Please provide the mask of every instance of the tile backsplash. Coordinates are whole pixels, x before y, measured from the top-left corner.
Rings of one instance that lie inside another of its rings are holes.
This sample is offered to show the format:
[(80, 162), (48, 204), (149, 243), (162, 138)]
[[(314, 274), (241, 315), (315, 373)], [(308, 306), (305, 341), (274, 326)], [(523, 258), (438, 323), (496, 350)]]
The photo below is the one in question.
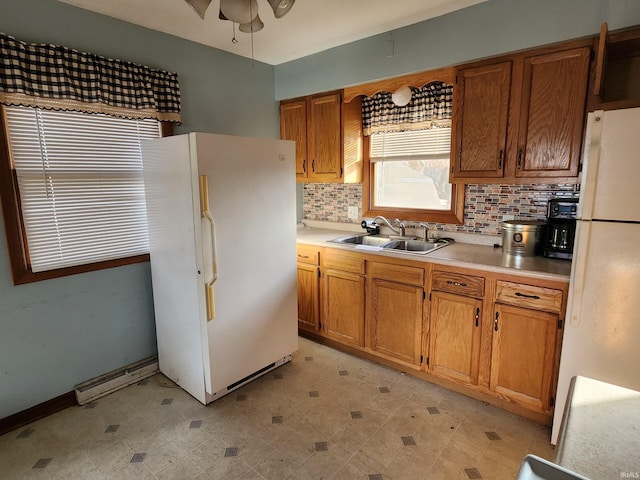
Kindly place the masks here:
[[(544, 220), (546, 216), (546, 207), (548, 199), (559, 197), (568, 198), (577, 196), (579, 192), (576, 186), (568, 184), (483, 185), (472, 184), (466, 185), (465, 198), (464, 225), (444, 224), (432, 224), (435, 230), (497, 235), (501, 233), (500, 224), (506, 215), (522, 220)], [(348, 223), (360, 223), (362, 216), (362, 184), (326, 184), (310, 183), (303, 186), (303, 219)], [(348, 218), (348, 209), (351, 205), (358, 208), (358, 218), (354, 220)], [(410, 217), (401, 219), (411, 221)]]

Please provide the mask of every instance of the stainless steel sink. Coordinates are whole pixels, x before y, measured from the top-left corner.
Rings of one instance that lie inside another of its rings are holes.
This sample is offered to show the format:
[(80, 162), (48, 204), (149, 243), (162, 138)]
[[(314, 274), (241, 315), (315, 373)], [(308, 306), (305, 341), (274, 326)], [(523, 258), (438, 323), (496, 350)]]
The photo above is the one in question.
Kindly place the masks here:
[(394, 240), (383, 248), (392, 249), (395, 251), (418, 254), (426, 254), (446, 246), (450, 244), (451, 242), (447, 240), (430, 241), (416, 240)]
[(362, 234), (360, 235), (354, 235), (346, 236), (330, 240), (330, 242), (341, 244), (352, 245), (382, 246), (392, 241), (389, 237), (373, 235)]
[(426, 254), (448, 245), (454, 241), (441, 239), (434, 241), (425, 241), (421, 240), (404, 238), (400, 239), (376, 235), (359, 234), (361, 235), (351, 235), (337, 238), (329, 241), (338, 244), (356, 246), (361, 245), (373, 247), (377, 247), (381, 249), (394, 251), (399, 253)]

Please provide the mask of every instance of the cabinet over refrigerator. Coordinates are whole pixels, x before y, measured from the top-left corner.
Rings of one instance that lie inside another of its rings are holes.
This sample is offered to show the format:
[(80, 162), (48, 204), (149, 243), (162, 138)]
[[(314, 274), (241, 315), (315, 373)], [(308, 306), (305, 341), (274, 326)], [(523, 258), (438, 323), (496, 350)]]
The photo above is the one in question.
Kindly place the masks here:
[(292, 141), (248, 138), (204, 133), (191, 133), (147, 141), (143, 145), (143, 161), (148, 220), (152, 279), (160, 371), (201, 402), (207, 404), (290, 360), (297, 347), (295, 149)]

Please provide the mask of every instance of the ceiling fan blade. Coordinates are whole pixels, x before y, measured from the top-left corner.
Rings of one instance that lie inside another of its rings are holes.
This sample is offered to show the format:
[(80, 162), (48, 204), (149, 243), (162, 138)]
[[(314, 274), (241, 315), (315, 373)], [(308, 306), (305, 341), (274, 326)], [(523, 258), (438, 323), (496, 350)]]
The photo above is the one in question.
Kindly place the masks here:
[(185, 0), (198, 14), (204, 20), (206, 11), (212, 0)]

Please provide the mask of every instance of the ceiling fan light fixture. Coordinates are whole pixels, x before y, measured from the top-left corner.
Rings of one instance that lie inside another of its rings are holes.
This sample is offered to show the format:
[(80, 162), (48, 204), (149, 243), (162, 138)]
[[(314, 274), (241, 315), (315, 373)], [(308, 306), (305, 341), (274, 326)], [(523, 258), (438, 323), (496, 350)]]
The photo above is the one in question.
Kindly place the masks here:
[(240, 23), (238, 27), (241, 32), (246, 33), (252, 33), (257, 32), (263, 29), (264, 25), (258, 14), (252, 22), (241, 24)]
[(258, 7), (257, 0), (220, 0), (220, 12), (229, 20), (235, 23), (242, 24), (249, 24), (258, 16)]
[(211, 0), (186, 0), (189, 5), (197, 12), (199, 16), (203, 19), (205, 18), (205, 14), (208, 7), (211, 2)]
[(276, 18), (280, 18), (287, 14), (292, 7), (296, 0), (268, 0), (271, 7)]

